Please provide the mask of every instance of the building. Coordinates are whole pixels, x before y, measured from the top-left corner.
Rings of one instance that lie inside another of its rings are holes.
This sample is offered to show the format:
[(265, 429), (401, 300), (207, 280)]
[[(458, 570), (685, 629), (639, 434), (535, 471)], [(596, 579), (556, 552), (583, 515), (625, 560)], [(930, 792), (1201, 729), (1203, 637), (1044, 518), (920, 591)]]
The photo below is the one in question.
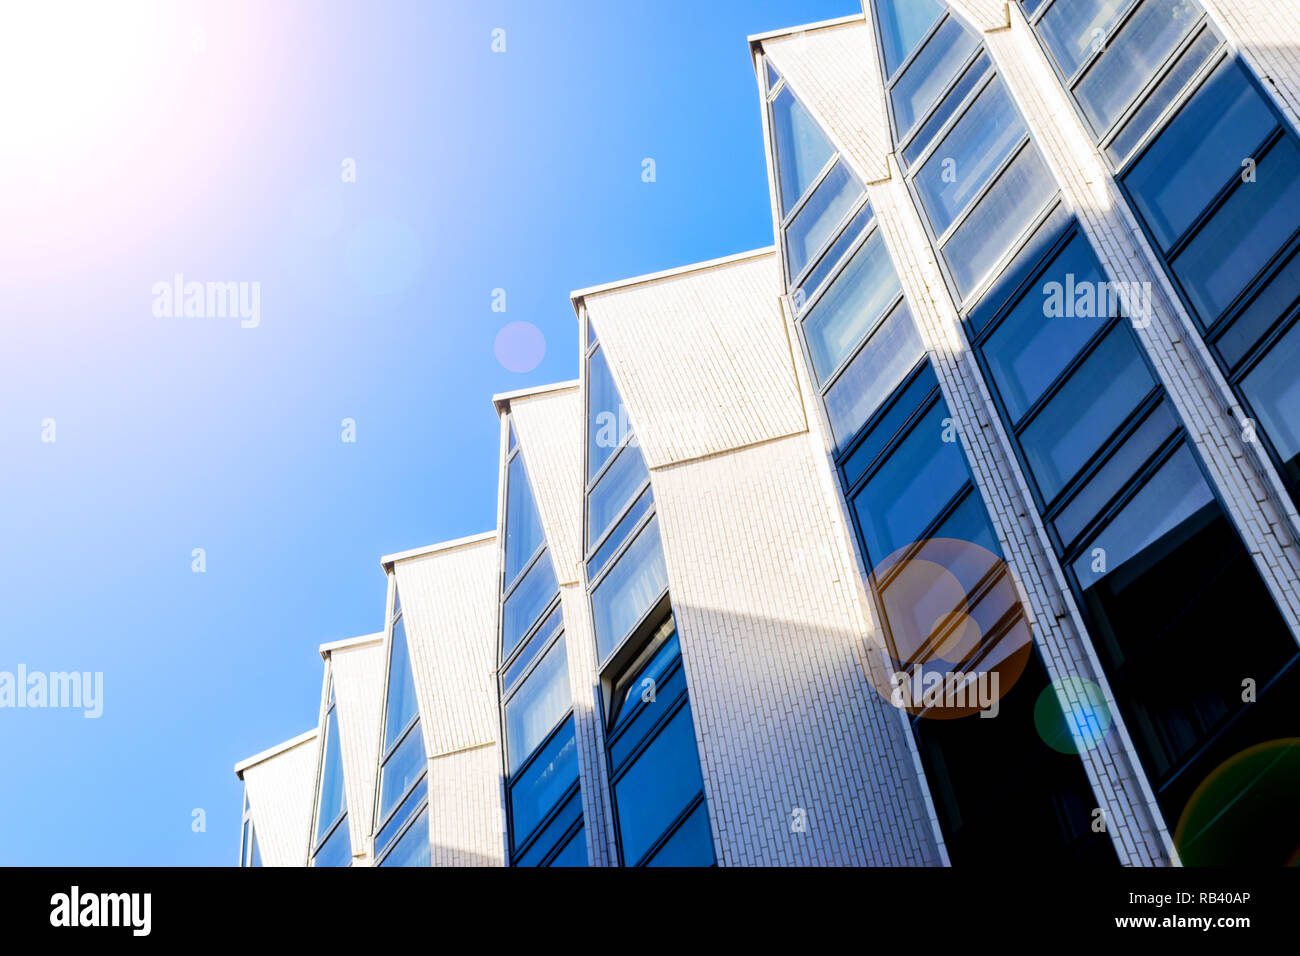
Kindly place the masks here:
[[(263, 861), (300, 865), (345, 827), (352, 845), (333, 862), (516, 865), (966, 865), (976, 861), (1149, 865), (1295, 861), (1300, 839), (1294, 807), (1300, 775), (1300, 258), (1300, 10), (1236, 0), (865, 0), (863, 14), (750, 38), (766, 141), (775, 247), (575, 292), (581, 374), (576, 382), (496, 396), (502, 448), (496, 533), (382, 560), (390, 583), (384, 636), (328, 646), (320, 729), (241, 765)], [(313, 832), (300, 808), (306, 752), (317, 753)]]

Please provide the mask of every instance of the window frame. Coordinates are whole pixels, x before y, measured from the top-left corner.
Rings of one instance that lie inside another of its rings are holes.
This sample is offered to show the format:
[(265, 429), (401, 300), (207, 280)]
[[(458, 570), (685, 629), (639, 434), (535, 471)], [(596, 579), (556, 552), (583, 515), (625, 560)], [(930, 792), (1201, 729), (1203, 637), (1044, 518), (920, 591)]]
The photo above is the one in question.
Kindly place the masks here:
[[(577, 796), (581, 803), (582, 777), (580, 767), (576, 779), (553, 804), (518, 844), (514, 818), (513, 791), (520, 778), (531, 768), (540, 755), (570, 721), (574, 721), (574, 731), (576, 743), (576, 719), (574, 706), (571, 702), (563, 715), (513, 773), (505, 771), (504, 782), (505, 809), (508, 856), (512, 866), (517, 858), (527, 852), (536, 842), (571, 799)], [(508, 767), (508, 758), (502, 746), (503, 766)], [(585, 812), (579, 812), (579, 825), (585, 824)], [(567, 845), (567, 838), (556, 842), (557, 847)], [(504, 729), (504, 701), (502, 707), (502, 725)], [(564, 837), (572, 834), (567, 830)]]
[[(324, 795), (324, 773), (329, 752), (331, 715), (336, 714), (337, 704), (335, 696), (331, 661), (328, 667), (325, 707), (321, 719), (324, 732), (321, 736), (321, 745), (318, 750), (318, 759), (311, 828), (308, 851), (309, 866), (314, 866), (316, 857), (340, 825), (346, 825), (350, 810), (348, 803), (345, 783), (340, 775), (340, 788), (342, 792), (342, 809), (319, 837), (321, 805)], [(334, 736), (340, 735), (340, 724), (336, 717), (334, 724)]]

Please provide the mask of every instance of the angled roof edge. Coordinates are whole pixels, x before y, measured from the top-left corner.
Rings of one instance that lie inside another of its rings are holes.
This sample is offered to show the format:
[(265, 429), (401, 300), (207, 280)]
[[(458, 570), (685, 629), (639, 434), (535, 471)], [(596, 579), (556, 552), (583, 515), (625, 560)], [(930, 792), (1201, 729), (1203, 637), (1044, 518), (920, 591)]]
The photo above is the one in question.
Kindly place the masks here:
[(752, 51), (758, 49), (764, 41), (776, 38), (810, 32), (817, 30), (839, 26), (853, 22), (862, 21), (866, 19), (865, 11), (857, 13), (807, 24), (753, 34), (748, 36), (747, 40)]
[(318, 649), (322, 659), (326, 659), (333, 651), (349, 647), (359, 646), (382, 640), (385, 632), (381, 631), (376, 633), (338, 640), (321, 644)]
[(234, 771), (239, 779), (243, 780), (243, 774), (247, 769), (281, 754), (315, 738), (318, 732), (317, 727), (312, 729), (248, 758), (238, 762), (234, 766)]
[(489, 531), (420, 547), (383, 556), (379, 559), (382, 566), (386, 572), (394, 563), (444, 551), (449, 551), (454, 549), (495, 539), (498, 534), (495, 530)]
[(570, 299), (577, 315), (585, 298), (637, 285), (646, 284), (747, 260), (766, 256), (776, 253), (776, 245), (764, 247), (709, 260), (689, 264), (658, 272), (638, 276), (577, 290), (570, 293)]
[(492, 400), (498, 415), (503, 414), (508, 408), (511, 401), (538, 395), (578, 388), (580, 383), (578, 379), (529, 388), (499, 393), (493, 396)]

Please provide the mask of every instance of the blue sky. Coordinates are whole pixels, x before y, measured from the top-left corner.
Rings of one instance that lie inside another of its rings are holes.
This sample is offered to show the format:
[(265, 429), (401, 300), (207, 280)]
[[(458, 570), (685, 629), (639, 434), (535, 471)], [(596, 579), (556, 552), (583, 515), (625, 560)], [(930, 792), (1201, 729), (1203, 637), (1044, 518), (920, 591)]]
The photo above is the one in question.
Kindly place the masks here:
[[(233, 763), (315, 725), (322, 672), (317, 645), (383, 628), (382, 555), (492, 528), (498, 441), (492, 393), (577, 377), (576, 325), (567, 295), (572, 289), (771, 244), (757, 93), (745, 41), (748, 34), (861, 11), (851, 0), (613, 3), (279, 3), (120, 5), (108, 18), (44, 6), (0, 43), (0, 81), (31, 96), (0, 108), (0, 153), (12, 161), (0, 191), (0, 442), (0, 671), (103, 671), (103, 716), (86, 720), (78, 710), (0, 709), (0, 864), (233, 864), (237, 851), (240, 792)], [(237, 318), (156, 317), (153, 288), (180, 273), (187, 281), (259, 283), (260, 324), (244, 329)], [(540, 366), (521, 374), (499, 364), (493, 342), (507, 321), (535, 324), (547, 345)], [(492, 29), (506, 30), (506, 53), (491, 52)], [(192, 572), (192, 549), (205, 549), (206, 572)], [(506, 313), (490, 309), (495, 288), (506, 289)], [(645, 157), (656, 161), (656, 182), (641, 181)], [(193, 809), (206, 811), (206, 832), (192, 832)], [(342, 441), (342, 419), (355, 420), (356, 442)], [(344, 160), (355, 160), (356, 182), (343, 182)]]

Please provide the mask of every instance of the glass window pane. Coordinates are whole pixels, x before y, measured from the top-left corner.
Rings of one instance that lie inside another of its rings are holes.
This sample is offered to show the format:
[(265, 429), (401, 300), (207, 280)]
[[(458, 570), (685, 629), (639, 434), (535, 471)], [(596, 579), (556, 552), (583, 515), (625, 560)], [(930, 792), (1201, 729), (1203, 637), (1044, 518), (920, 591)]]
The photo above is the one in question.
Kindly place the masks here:
[(818, 382), (822, 384), (894, 302), (901, 289), (879, 230), (866, 240), (804, 320), (805, 334)]
[(573, 721), (571, 717), (517, 779), (511, 781), (510, 798), (515, 846), (522, 844), (560, 800), (578, 780), (578, 769)]
[(787, 84), (772, 102), (772, 122), (781, 198), (782, 216), (786, 216), (812, 184), (831, 158), (833, 149), (812, 116), (794, 96)]
[(945, 430), (950, 425), (947, 405), (940, 399), (923, 416), (854, 500), (865, 546), (873, 566), (877, 565), (899, 548), (916, 541), (944, 507), (970, 478), (958, 441), (943, 441)]
[(399, 735), (416, 715), (417, 705), (409, 655), (409, 650), (403, 617), (394, 622), (391, 643), (383, 753), (387, 753)]
[(1107, 148), (1108, 155), (1116, 165), (1122, 164), (1159, 117), (1177, 98), (1181, 92), (1220, 44), (1220, 39), (1213, 29), (1206, 27), (1182, 55), (1140, 107), (1129, 120)]
[(805, 278), (801, 286), (794, 294), (796, 311), (801, 311), (812, 294), (816, 292), (826, 278), (843, 257), (854, 242), (866, 229), (873, 219), (873, 214), (869, 204), (864, 203), (852, 220)]
[(1063, 541), (1068, 545), (1101, 510), (1114, 497), (1175, 431), (1178, 424), (1169, 406), (1162, 402), (1120, 446), (1060, 513), (1054, 523)]
[(1076, 87), (1076, 97), (1098, 136), (1108, 130), (1188, 33), (1192, 25), (1202, 14), (1196, 0), (1146, 0), (1114, 38)]
[(887, 76), (891, 76), (926, 34), (933, 23), (944, 11), (944, 7), (936, 0), (876, 0), (877, 20), (882, 41)]
[(764, 62), (766, 69), (766, 80), (769, 93), (776, 85), (780, 79), (779, 75), (772, 65), (770, 61), (765, 58)]
[(914, 181), (936, 234), (942, 234), (988, 182), (998, 168), (1025, 135), (1025, 128), (1005, 86), (1000, 79), (995, 79), (982, 91), (921, 168)]
[(528, 478), (522, 453), (510, 461), (507, 474), (507, 504), (505, 558), (505, 585), (509, 586), (543, 542), (543, 533)]
[(647, 703), (642, 696), (648, 679), (657, 690), (662, 684), (664, 673), (680, 658), (680, 643), (675, 630), (671, 637), (665, 641), (646, 664), (635, 672), (619, 679), (613, 691), (614, 706), (608, 730), (610, 734), (628, 720), (630, 716), (637, 712), (640, 706)]
[(510, 773), (514, 773), (519, 766), (549, 734), (570, 707), (571, 696), (565, 640), (562, 638), (553, 646), (506, 705), (505, 712)]
[(1133, 0), (1063, 0), (1053, 4), (1040, 21), (1037, 28), (1065, 77), (1072, 77), (1087, 58), (1102, 45), (1103, 40), (1121, 14), (1131, 6)]
[[(1190, 450), (1184, 445), (1173, 456), (1124, 507), (1087, 546), (1083, 555), (1072, 566), (1084, 590), (1108, 574), (1113, 574), (1124, 564), (1206, 506), (1214, 504), (1213, 496), (1203, 479)], [(1092, 571), (1096, 561), (1092, 552), (1099, 547), (1105, 550), (1105, 570)]]
[(1050, 501), (1108, 439), (1156, 385), (1143, 361), (1128, 329), (1121, 323), (1114, 328), (1034, 418), (1022, 435), (1022, 444), (1031, 469), (1045, 500)]
[(1277, 125), (1274, 115), (1235, 61), (1229, 60), (1219, 67), (1163, 131), (1125, 177), (1135, 201), (1162, 250), (1170, 248), (1212, 199), (1242, 171), (1242, 162)]
[(901, 302), (894, 310), (835, 382), (826, 395), (826, 404), (832, 431), (838, 445), (842, 447), (868, 419), (878, 406), (893, 390), (924, 355), (924, 348), (905, 302)]
[(518, 867), (537, 867), (546, 858), (569, 831), (582, 818), (581, 793), (574, 793), (529, 844), (525, 850), (512, 856), (512, 865)]
[(252, 857), (250, 865), (253, 867), (260, 867), (263, 865), (261, 860), (259, 844), (255, 832), (251, 835), (252, 849)]
[(689, 705), (685, 705), (669, 722), (630, 768), (614, 785), (618, 821), (625, 865), (635, 865), (702, 788), (698, 749)]
[(629, 503), (650, 477), (638, 446), (630, 445), (620, 451), (617, 458), (590, 493), (588, 500), (588, 549), (595, 543)]
[(634, 441), (626, 409), (622, 402), (606, 360), (603, 349), (599, 348), (591, 356), (588, 363), (587, 397), (588, 405), (588, 482), (597, 474), (611, 455), (625, 440)]
[(1300, 324), (1293, 324), (1288, 332), (1281, 338), (1243, 382), (1243, 389), (1262, 425), (1262, 429), (1275, 446), (1293, 482), (1300, 478)]
[(955, 76), (962, 65), (979, 46), (979, 39), (967, 30), (957, 17), (949, 17), (899, 78), (892, 91), (892, 98), (897, 129), (900, 138), (920, 120)]
[(588, 863), (585, 839), (585, 826), (579, 828), (569, 840), (565, 846), (546, 866), (556, 868), (587, 867)]
[(1112, 311), (1096, 300), (1105, 280), (1090, 246), (1082, 234), (1077, 232), (992, 334), (984, 349), (994, 380), (1013, 422), (1018, 420), (1112, 315)]
[(426, 808), (403, 835), (392, 851), (379, 865), (383, 867), (427, 867), (431, 865), (431, 850)]
[(321, 774), (321, 785), (317, 829), (317, 840), (323, 837), (333, 823), (345, 810), (341, 757), (336, 710), (331, 709), (327, 717), (325, 756)]
[(715, 859), (706, 803), (701, 803), (691, 813), (669, 840), (644, 864), (650, 867), (706, 867), (714, 865)]
[(1255, 277), (1261, 266), (1272, 258), (1300, 226), (1300, 151), (1291, 137), (1283, 137), (1257, 164), (1255, 182), (1242, 182), (1172, 263), (1205, 327), (1211, 325)]
[(427, 794), (427, 786), (414, 786), (406, 797), (396, 813), (384, 824), (375, 838), (375, 850), (376, 856), (382, 854), (388, 845), (409, 818), (411, 814), (420, 804)]
[(547, 644), (563, 624), (562, 605), (557, 603), (545, 622), (536, 630), (525, 648), (515, 660), (503, 676), (503, 692), (508, 692), (526, 669), (541, 648)]
[(503, 609), (503, 656), (508, 657), (550, 603), (558, 591), (558, 586), (549, 554), (544, 552), (507, 600)]
[(320, 846), (313, 858), (313, 865), (319, 867), (345, 867), (351, 864), (352, 854), (350, 841), (349, 828), (345, 817), (331, 834), (324, 844)]
[(1216, 344), (1228, 365), (1234, 368), (1273, 325), (1300, 301), (1300, 256), (1294, 251), (1240, 314), (1219, 338)]
[(968, 94), (978, 86), (991, 71), (988, 55), (982, 52), (967, 70), (960, 80), (945, 96), (942, 102), (933, 112), (904, 151), (903, 155), (905, 163), (909, 166), (919, 158), (936, 134), (952, 116)]
[(890, 398), (887, 408), (843, 465), (844, 479), (846, 486), (854, 485), (911, 418), (937, 389), (938, 382), (928, 361), (910, 382), (895, 395)]
[(835, 229), (862, 195), (862, 187), (843, 161), (836, 163), (786, 229), (787, 275), (791, 281), (798, 277), (814, 254), (831, 238)]
[(426, 754), (421, 727), (417, 724), (402, 741), (381, 769), (381, 786), (378, 819), (383, 820), (426, 769)]
[(592, 606), (599, 658), (603, 661), (653, 605), (667, 587), (667, 576), (656, 518), (652, 518), (592, 592)]
[(613, 554), (620, 547), (632, 530), (650, 509), (654, 502), (651, 486), (647, 486), (635, 503), (621, 518), (614, 530), (588, 562), (588, 580), (594, 579), (600, 572)]
[(967, 296), (1043, 209), (1056, 192), (1056, 183), (1032, 143), (1024, 148), (945, 245), (943, 251), (961, 295)]

